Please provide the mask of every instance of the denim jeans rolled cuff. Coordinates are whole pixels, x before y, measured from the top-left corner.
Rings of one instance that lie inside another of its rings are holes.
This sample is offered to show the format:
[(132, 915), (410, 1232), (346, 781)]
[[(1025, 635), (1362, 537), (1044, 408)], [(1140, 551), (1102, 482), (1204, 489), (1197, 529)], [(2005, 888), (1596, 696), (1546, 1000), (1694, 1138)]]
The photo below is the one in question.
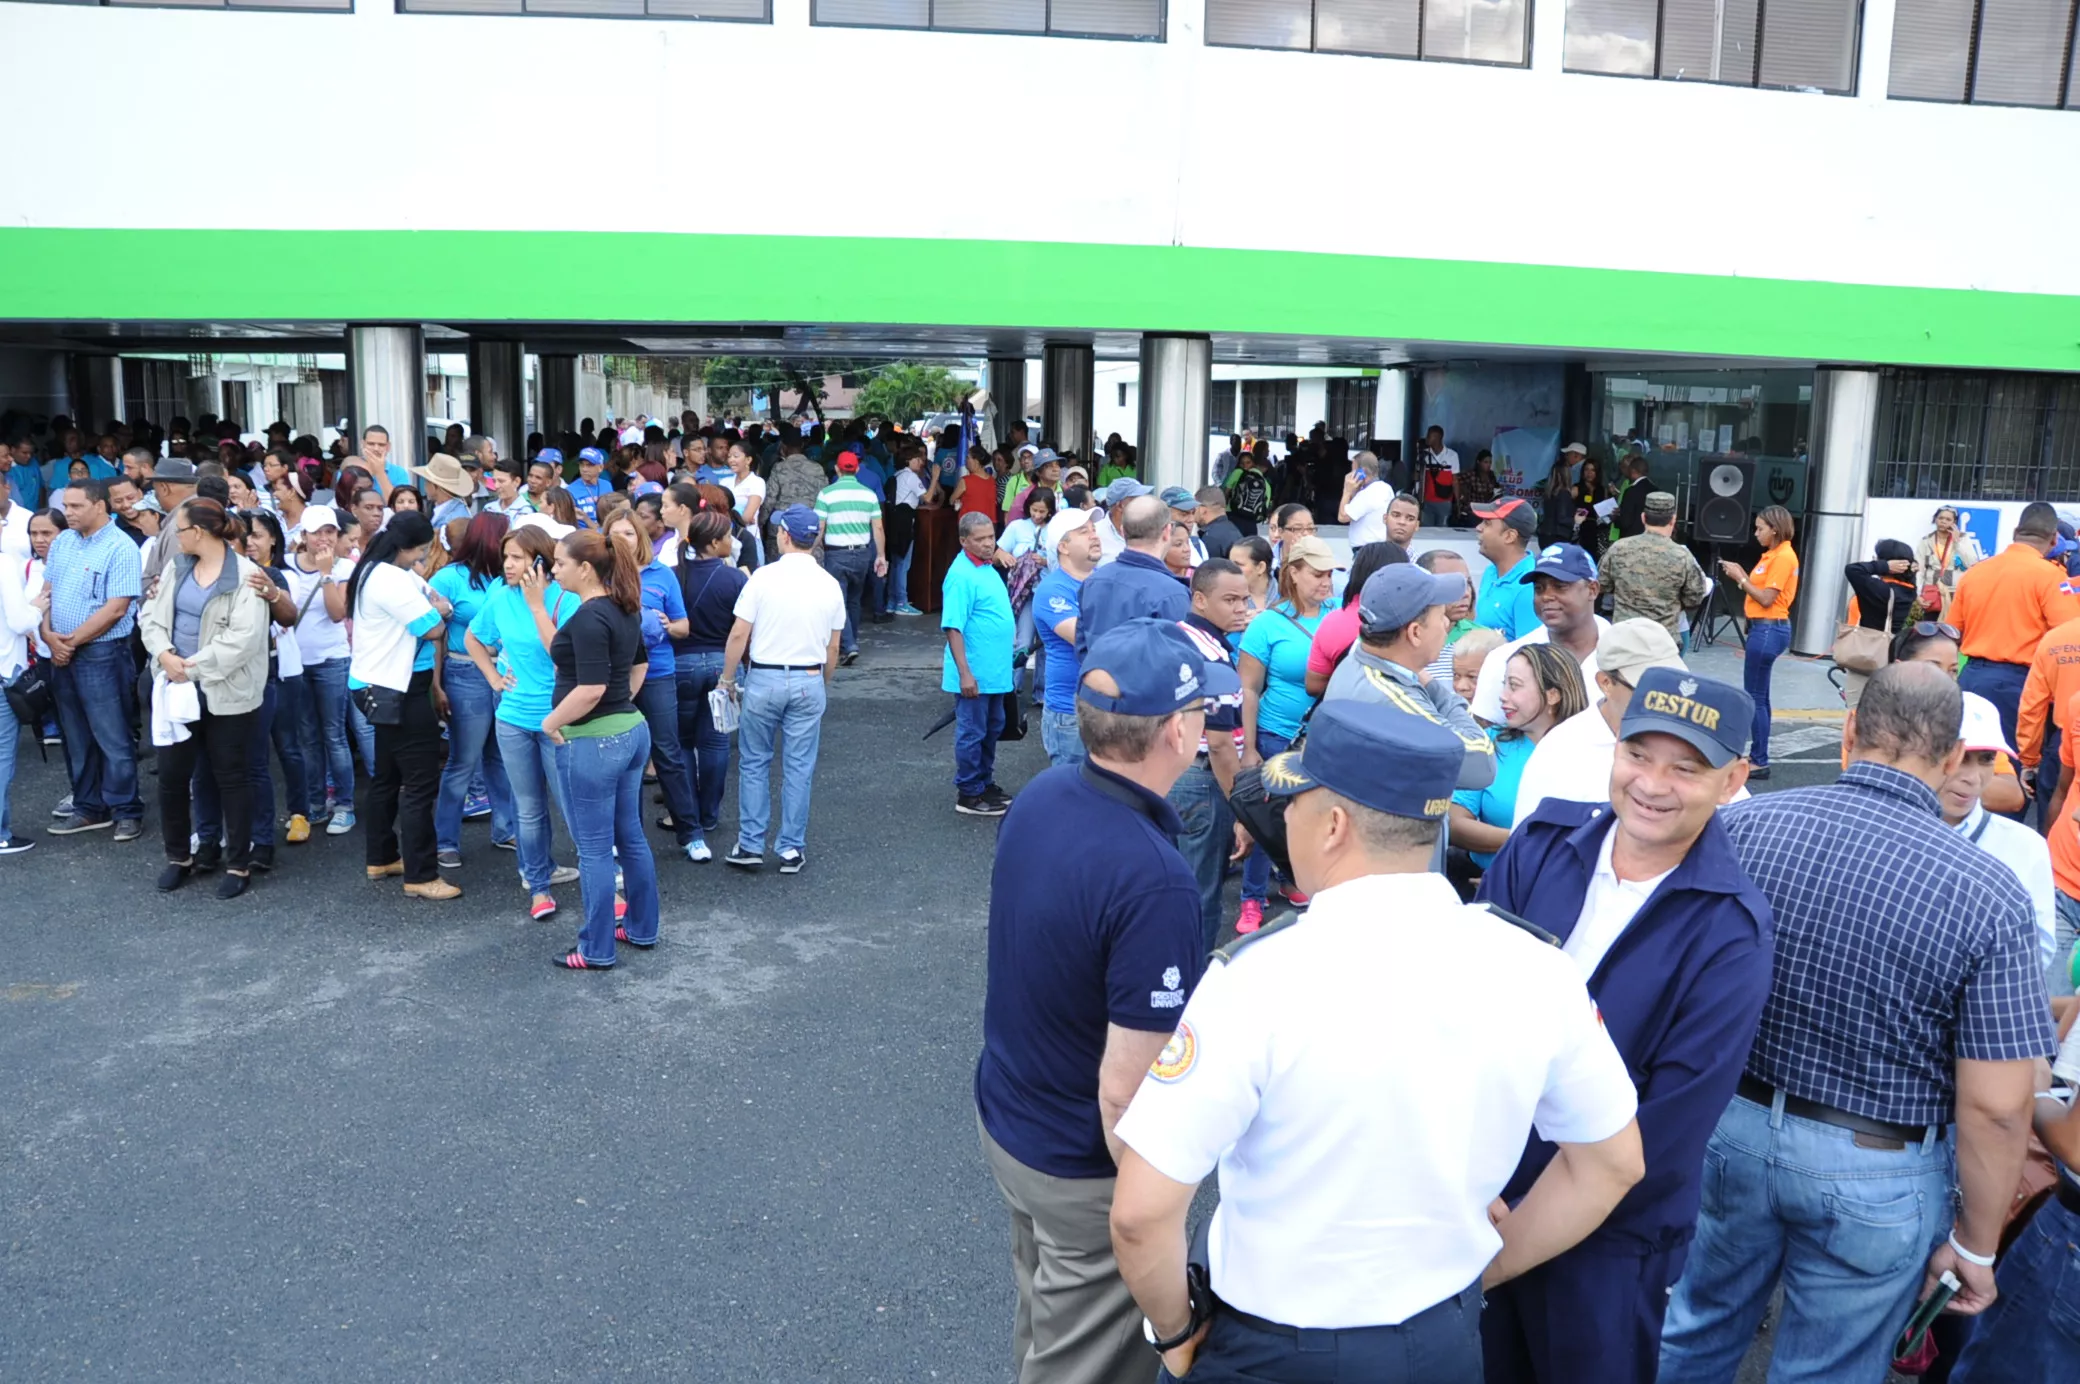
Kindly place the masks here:
[(624, 925), (632, 944), (654, 943), (659, 932), (660, 908), (654, 860), (642, 824), (642, 780), (644, 763), (653, 755), (648, 722), (638, 722), (626, 731), (607, 736), (570, 738), (556, 749), (555, 761), (577, 854), (584, 917), (577, 948), (591, 966), (610, 966), (616, 961), (615, 874), (618, 867), (628, 907)]
[[(1268, 900), (1272, 869), (1269, 856), (1253, 842), (1243, 862), (1242, 899), (1263, 903)], [(1268, 730), (1258, 729), (1256, 742), (1259, 755), (1266, 760), (1290, 748), (1291, 740)]]
[(492, 808), (491, 837), (494, 841), (511, 840), (516, 828), (513, 798), (493, 724), (498, 696), (473, 662), (451, 654), (446, 662), (443, 684), (449, 703), (448, 748), (435, 809), (436, 840), (439, 850), (459, 850), (464, 803), (472, 780), (481, 775)]
[(21, 728), (10, 703), (0, 696), (0, 843), (11, 841), (9, 801), (16, 764)]
[(1040, 718), (1043, 747), (1048, 755), (1051, 767), (1080, 763), (1085, 756), (1077, 713), (1073, 710), (1069, 712), (1043, 711)]
[(1000, 693), (981, 693), (974, 697), (955, 697), (955, 788), (961, 797), (975, 797), (992, 784), (997, 741), (1004, 727), (1004, 696)]
[(553, 742), (540, 732), (500, 720), (495, 725), (503, 765), (514, 798), (517, 864), (522, 882), (532, 896), (549, 893), (554, 864), (551, 852), (553, 843), (552, 802), (568, 816), (567, 806), (560, 802), (561, 792)]
[(776, 751), (782, 756), (782, 786), (779, 830), (774, 845), (781, 853), (804, 849), (823, 714), (828, 700), (821, 672), (794, 672), (753, 668), (744, 677), (738, 741), (739, 846), (755, 854), (763, 850), (771, 815), (771, 768)]
[(1791, 637), (1788, 621), (1762, 621), (1751, 623), (1747, 634), (1743, 670), (1744, 689), (1754, 702), (1754, 715), (1751, 730), (1750, 760), (1759, 768), (1768, 765), (1771, 722), (1771, 681), (1774, 664), (1789, 648)]
[(727, 786), (731, 757), (730, 737), (716, 728), (707, 699), (719, 682), (723, 661), (722, 651), (694, 651), (679, 655), (676, 662), (681, 750), (689, 765), (697, 809), (698, 836), (702, 838), (718, 829), (720, 808)]

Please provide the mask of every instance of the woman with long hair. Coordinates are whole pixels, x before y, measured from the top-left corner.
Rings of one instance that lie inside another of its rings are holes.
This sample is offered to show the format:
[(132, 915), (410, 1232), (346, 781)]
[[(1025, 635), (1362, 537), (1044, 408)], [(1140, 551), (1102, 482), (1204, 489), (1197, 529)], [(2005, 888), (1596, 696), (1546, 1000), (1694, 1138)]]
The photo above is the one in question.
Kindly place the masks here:
[(676, 570), (687, 619), (686, 634), (672, 637), (678, 693), (680, 744), (688, 752), (696, 806), (695, 833), (685, 849), (689, 860), (701, 864), (713, 859), (705, 837), (719, 828), (719, 811), (727, 784), (731, 753), (729, 735), (716, 728), (708, 698), (721, 677), (728, 636), (734, 624), (734, 604), (749, 579), (730, 561), (732, 537), (729, 516), (686, 508), (684, 493), (693, 489), (680, 482), (668, 490), (667, 516), (677, 522), (683, 554)]
[(346, 601), (355, 629), (348, 681), (354, 701), (374, 730), (373, 776), (361, 800), (360, 814), (366, 829), (365, 871), (371, 880), (401, 875), (406, 896), (435, 900), (452, 899), (462, 890), (439, 876), (434, 815), (444, 757), (440, 722), (433, 695), (436, 657), (450, 603), (429, 589), (413, 570), (433, 541), (433, 529), (425, 515), (410, 511), (398, 513), (372, 537), (347, 582)]
[(1724, 575), (1738, 584), (1744, 594), (1744, 612), (1748, 620), (1744, 664), (1744, 686), (1755, 706), (1750, 753), (1750, 781), (1768, 778), (1771, 713), (1771, 677), (1775, 661), (1790, 647), (1789, 612), (1799, 584), (1799, 560), (1792, 544), (1796, 522), (1785, 507), (1773, 505), (1762, 510), (1754, 519), (1755, 536), (1764, 553), (1752, 572), (1744, 572), (1737, 563), (1727, 560), (1719, 564)]
[(1270, 541), (1261, 535), (1250, 535), (1232, 547), (1228, 555), (1242, 569), (1248, 589), (1252, 614), (1267, 610), (1279, 598), (1272, 576), (1273, 551)]
[(1578, 661), (1559, 644), (1523, 644), (1508, 657), (1501, 697), (1504, 722), (1488, 731), (1495, 748), (1496, 772), (1494, 781), (1485, 789), (1456, 791), (1449, 813), (1451, 846), (1467, 850), (1476, 869), (1486, 870), (1513, 828), (1521, 774), (1534, 748), (1553, 727), (1584, 710), (1589, 704)]
[(397, 485), (391, 490), (385, 506), (392, 514), (405, 511), (423, 512), (423, 499), (417, 490), (407, 485)]
[(1595, 506), (1609, 497), (1608, 488), (1602, 477), (1600, 464), (1595, 458), (1584, 456), (1574, 494), (1576, 510), (1588, 512), (1577, 527), (1573, 540), (1593, 557), (1599, 557), (1608, 542), (1608, 523), (1595, 515)]
[(1985, 556), (1976, 539), (1960, 522), (1960, 510), (1950, 504), (1936, 508), (1932, 518), (1933, 528), (1917, 544), (1914, 555), (1914, 576), (1921, 613), (1931, 617), (1940, 614), (1954, 594), (1958, 577)]
[(310, 503), (312, 491), (308, 477), (300, 471), (292, 469), (284, 473), (270, 488), (288, 546), (281, 555), (286, 559), (289, 550), (297, 546), (302, 535), (304, 512)]
[[(555, 745), (568, 823), (577, 846), (585, 919), (576, 947), (551, 959), (560, 970), (594, 970), (615, 965), (617, 940), (645, 950), (658, 942), (660, 909), (655, 866), (642, 821), (642, 769), (651, 752), (649, 728), (635, 701), (645, 679), (641, 570), (627, 543), (589, 530), (571, 534), (558, 547), (555, 575), (559, 583), (583, 602), (556, 634), (549, 650), (555, 670), (554, 707), (541, 727)], [(616, 926), (616, 865), (626, 899), (626, 924)]]
[(766, 481), (756, 473), (751, 452), (742, 442), (731, 443), (728, 454), (729, 479), (724, 483), (732, 497), (734, 514), (743, 527), (747, 537), (756, 547), (762, 561), (763, 547), (760, 537), (761, 515), (767, 491)]
[[(562, 794), (556, 776), (554, 745), (540, 731), (553, 704), (554, 669), (547, 651), (557, 629), (580, 604), (551, 577), (556, 543), (547, 531), (531, 523), (508, 528), (499, 547), (503, 585), (488, 594), (469, 624), (465, 641), (467, 656), (495, 694), (494, 729), (515, 812), (516, 835), (509, 845), (517, 851), (519, 872), (530, 897), (529, 915), (540, 921), (557, 911), (551, 887), (577, 879), (576, 870), (554, 865), (551, 803)], [(509, 846), (494, 833), (493, 845)]]
[(538, 509), (559, 523), (568, 527), (578, 527), (581, 521), (574, 498), (568, 489), (561, 485), (555, 485), (545, 492)]
[[(283, 553), (284, 538), (277, 518), (267, 511), (254, 511), (242, 516), (246, 527), (243, 551), (260, 570), (247, 580), (268, 605), (271, 621), (267, 687), (258, 715), (258, 731), (250, 751), (254, 809), (252, 838), (254, 869), (272, 869), (274, 838), (274, 785), (269, 748), (281, 762), (287, 821), (286, 840), (299, 845), (310, 838), (309, 784), (302, 741), (302, 723), (309, 710), (295, 625), (298, 611), (289, 586)], [(203, 801), (205, 783), (214, 791), (214, 780), (206, 770), (196, 777), (198, 816), (216, 820), (212, 804)]]
[[(646, 653), (647, 673), (634, 700), (647, 723), (650, 742), (649, 757), (667, 808), (669, 824), (680, 851), (693, 859), (692, 843), (702, 837), (694, 792), (692, 767), (682, 754), (679, 735), (681, 717), (675, 659), (670, 640), (688, 634), (687, 614), (678, 574), (657, 557), (634, 514), (616, 515), (604, 532), (623, 547), (639, 570), (641, 632)], [(672, 532), (667, 540), (678, 557), (679, 537)]]
[[(1341, 604), (1332, 594), (1336, 560), (1325, 542), (1311, 534), (1287, 539), (1279, 575), (1279, 600), (1268, 610), (1254, 617), (1241, 636), (1237, 661), (1242, 687), (1243, 767), (1253, 767), (1291, 747), (1315, 701), (1306, 688), (1307, 660), (1314, 636), (1324, 617)], [(1236, 929), (1241, 934), (1260, 928), (1271, 879), (1270, 858), (1254, 844), (1244, 862), (1241, 912)]]
[(706, 484), (697, 486), (702, 508), (722, 514), (731, 521), (733, 541), (732, 550), (734, 564), (747, 572), (756, 569), (761, 563), (762, 542), (748, 533), (740, 516), (735, 513), (733, 496), (729, 490), (719, 484)]
[(469, 654), (469, 627), (488, 600), (503, 587), (502, 549), (509, 522), (502, 514), (484, 513), (469, 520), (446, 565), (433, 574), (428, 584), (451, 603), (436, 698), (448, 728), (448, 751), (439, 786), (434, 815), (438, 867), (457, 870), (462, 864), (460, 837), (470, 785), (480, 772), (488, 798), (492, 844), (511, 843), (516, 831), (514, 799), (495, 736), (496, 691)]
[(249, 747), (259, 736), (255, 721), (266, 691), (268, 604), (249, 581), (259, 570), (233, 548), (233, 518), (216, 501), (193, 498), (171, 516), (179, 551), (138, 621), (142, 641), (166, 682), (196, 684), (201, 713), (184, 738), (159, 748), (158, 767), (162, 835), (168, 863), (156, 882), (162, 892), (179, 888), (199, 868), (211, 868), (220, 851), (214, 831), (206, 835), (200, 852), (191, 846), (191, 787), (198, 756), (207, 756), (221, 797), (228, 850), (217, 895), (228, 900), (245, 892), (250, 874), (253, 812)]
[(1573, 541), (1578, 525), (1577, 517), (1578, 507), (1569, 458), (1564, 454), (1555, 461), (1539, 496), (1539, 523), (1535, 533), (1540, 547)]

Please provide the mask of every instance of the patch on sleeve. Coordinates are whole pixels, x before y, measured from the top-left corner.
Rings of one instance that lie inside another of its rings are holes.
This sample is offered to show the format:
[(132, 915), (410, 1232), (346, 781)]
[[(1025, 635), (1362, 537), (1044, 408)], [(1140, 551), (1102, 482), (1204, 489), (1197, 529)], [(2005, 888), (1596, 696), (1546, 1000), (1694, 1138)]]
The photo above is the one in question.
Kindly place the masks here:
[(1196, 1038), (1190, 1023), (1181, 1023), (1151, 1065), (1150, 1074), (1155, 1080), (1168, 1084), (1175, 1083), (1187, 1075), (1195, 1063), (1197, 1054)]

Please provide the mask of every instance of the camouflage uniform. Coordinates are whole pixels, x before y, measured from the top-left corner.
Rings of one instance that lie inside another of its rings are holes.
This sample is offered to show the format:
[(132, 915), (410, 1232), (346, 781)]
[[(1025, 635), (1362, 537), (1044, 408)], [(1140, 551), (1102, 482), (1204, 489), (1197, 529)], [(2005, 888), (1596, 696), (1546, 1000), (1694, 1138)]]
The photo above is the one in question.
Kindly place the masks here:
[(1654, 620), (1677, 637), (1680, 612), (1701, 605), (1707, 593), (1705, 578), (1690, 553), (1667, 536), (1650, 532), (1622, 539), (1607, 550), (1600, 565), (1601, 591), (1614, 597), (1613, 622), (1636, 617)]

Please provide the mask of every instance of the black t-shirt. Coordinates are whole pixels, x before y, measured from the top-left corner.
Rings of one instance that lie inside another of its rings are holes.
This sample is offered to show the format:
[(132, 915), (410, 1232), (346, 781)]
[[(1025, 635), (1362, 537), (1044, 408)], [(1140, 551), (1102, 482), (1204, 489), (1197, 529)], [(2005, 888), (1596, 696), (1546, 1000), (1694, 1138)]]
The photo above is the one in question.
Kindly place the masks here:
[(633, 665), (646, 657), (639, 614), (624, 611), (605, 595), (586, 600), (558, 631), (549, 649), (555, 671), (552, 705), (560, 705), (576, 686), (605, 685), (605, 692), (594, 710), (571, 724), (581, 724), (634, 709), (630, 691), (630, 675)]

